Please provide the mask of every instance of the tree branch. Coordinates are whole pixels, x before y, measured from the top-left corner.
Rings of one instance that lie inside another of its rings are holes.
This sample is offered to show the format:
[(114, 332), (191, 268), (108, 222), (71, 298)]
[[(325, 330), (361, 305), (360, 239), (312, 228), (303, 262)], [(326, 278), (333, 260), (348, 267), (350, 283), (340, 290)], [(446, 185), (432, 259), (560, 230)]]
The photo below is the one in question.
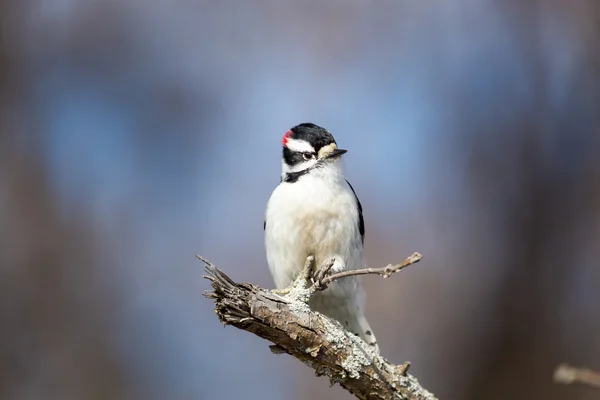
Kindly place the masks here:
[(600, 373), (586, 368), (577, 368), (563, 363), (557, 367), (554, 373), (554, 382), (565, 384), (580, 383), (585, 384), (593, 387), (600, 388)]
[(332, 282), (340, 278), (359, 275), (375, 274), (386, 278), (408, 266), (418, 262), (422, 259), (422, 254), (415, 252), (401, 263), (396, 265), (389, 265), (385, 267), (377, 268), (369, 268), (353, 270), (350, 270), (323, 277), (333, 265), (333, 260), (320, 269), (323, 271), (318, 274), (319, 278), (315, 279), (315, 286), (317, 290), (323, 290)]
[[(270, 350), (276, 354), (287, 353), (314, 369), (317, 376), (327, 376), (332, 384), (337, 383), (360, 399), (377, 400), (435, 400), (435, 396), (420, 386), (416, 378), (407, 373), (409, 363), (395, 365), (380, 357), (361, 339), (345, 330), (338, 322), (319, 313), (311, 311), (306, 302), (314, 290), (322, 290), (315, 285), (309, 286), (309, 276), (305, 274), (304, 278), (296, 281), (288, 296), (281, 296), (250, 283), (237, 283), (202, 257), (196, 256), (206, 264), (206, 279), (211, 281), (212, 290), (204, 292), (204, 296), (215, 301), (215, 310), (221, 322), (252, 333), (273, 343)], [(360, 270), (359, 274), (373, 273), (386, 276), (416, 262), (421, 256), (415, 258), (416, 253), (400, 265), (392, 267), (388, 266), (381, 269)], [(317, 271), (318, 282), (326, 285), (337, 279), (347, 276), (338, 274), (324, 277), (322, 270), (331, 268), (330, 262)], [(309, 270), (313, 260), (309, 258), (305, 271)]]

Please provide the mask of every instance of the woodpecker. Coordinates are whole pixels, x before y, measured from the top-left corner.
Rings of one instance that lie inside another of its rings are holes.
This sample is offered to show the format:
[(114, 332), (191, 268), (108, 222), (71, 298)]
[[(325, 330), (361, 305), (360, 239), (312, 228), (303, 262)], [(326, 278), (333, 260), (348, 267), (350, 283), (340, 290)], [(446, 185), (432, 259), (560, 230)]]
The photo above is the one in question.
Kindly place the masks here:
[[(301, 272), (308, 256), (314, 256), (314, 265), (318, 267), (335, 258), (331, 273), (363, 268), (363, 249), (365, 230), (361, 204), (353, 188), (344, 177), (341, 158), (348, 150), (339, 149), (330, 131), (312, 123), (302, 123), (288, 130), (282, 138), (283, 151), (281, 180), (268, 201), (264, 223), (266, 255), (270, 271), (278, 290), (288, 289)], [(309, 301), (310, 308), (338, 321), (350, 332), (360, 337), (379, 354), (379, 349), (373, 332), (363, 313), (365, 297), (360, 278), (355, 276), (335, 280), (325, 290), (314, 294)]]

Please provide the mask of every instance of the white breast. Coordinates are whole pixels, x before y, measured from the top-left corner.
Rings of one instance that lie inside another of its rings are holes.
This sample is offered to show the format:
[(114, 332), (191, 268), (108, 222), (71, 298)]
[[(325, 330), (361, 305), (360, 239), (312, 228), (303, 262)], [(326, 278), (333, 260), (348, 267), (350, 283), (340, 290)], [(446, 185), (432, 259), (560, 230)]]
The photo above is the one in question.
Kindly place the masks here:
[[(333, 272), (363, 268), (363, 247), (359, 227), (359, 212), (355, 195), (338, 168), (334, 164), (330, 169), (324, 168), (313, 170), (293, 183), (282, 182), (272, 194), (267, 206), (266, 214), (265, 241), (268, 264), (277, 288), (282, 289), (289, 287), (301, 271), (308, 256), (313, 254), (317, 267), (335, 257)], [(371, 328), (362, 311), (364, 304), (364, 293), (358, 277), (354, 276), (336, 280), (330, 284), (325, 291), (314, 293), (309, 302), (310, 308), (337, 320), (351, 333), (359, 335), (379, 353), (378, 346)]]
[(321, 265), (332, 257), (336, 257), (335, 270), (362, 268), (362, 243), (358, 225), (358, 211), (355, 197), (343, 176), (327, 176), (307, 174), (294, 183), (281, 183), (274, 191), (267, 205), (265, 235), (266, 250), (269, 267), (277, 288), (284, 288), (290, 285), (302, 269), (307, 256), (314, 255), (317, 267)]

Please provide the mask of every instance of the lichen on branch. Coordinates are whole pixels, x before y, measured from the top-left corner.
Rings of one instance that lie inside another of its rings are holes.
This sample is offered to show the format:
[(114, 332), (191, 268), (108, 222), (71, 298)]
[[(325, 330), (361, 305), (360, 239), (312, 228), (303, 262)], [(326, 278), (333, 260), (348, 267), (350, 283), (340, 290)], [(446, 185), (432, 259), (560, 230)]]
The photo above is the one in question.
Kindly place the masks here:
[[(206, 264), (206, 279), (211, 281), (212, 290), (206, 291), (204, 295), (215, 302), (215, 311), (221, 322), (252, 333), (273, 343), (270, 350), (276, 354), (289, 354), (312, 368), (318, 376), (327, 376), (332, 383), (337, 383), (360, 399), (387, 400), (401, 399), (432, 400), (436, 397), (421, 386), (416, 378), (407, 373), (409, 364), (394, 365), (378, 355), (360, 338), (346, 331), (339, 322), (311, 310), (306, 303), (312, 293), (342, 276), (332, 279), (333, 275), (317, 271), (316, 281), (306, 273), (292, 288), (289, 294), (282, 296), (249, 283), (236, 283), (223, 272), (202, 257), (196, 256)], [(401, 264), (365, 272), (360, 270), (360, 274), (368, 273), (386, 276), (420, 260), (420, 254), (416, 253)], [(313, 260), (306, 260), (308, 265)]]

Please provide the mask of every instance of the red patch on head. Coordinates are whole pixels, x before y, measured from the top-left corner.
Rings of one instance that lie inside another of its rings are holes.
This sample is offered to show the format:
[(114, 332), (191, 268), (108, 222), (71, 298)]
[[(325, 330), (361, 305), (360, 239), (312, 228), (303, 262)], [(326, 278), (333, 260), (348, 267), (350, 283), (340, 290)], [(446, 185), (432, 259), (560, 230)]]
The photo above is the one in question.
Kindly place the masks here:
[(290, 130), (288, 130), (285, 134), (282, 139), (282, 144), (283, 146), (287, 146), (288, 140), (292, 134), (292, 131)]

